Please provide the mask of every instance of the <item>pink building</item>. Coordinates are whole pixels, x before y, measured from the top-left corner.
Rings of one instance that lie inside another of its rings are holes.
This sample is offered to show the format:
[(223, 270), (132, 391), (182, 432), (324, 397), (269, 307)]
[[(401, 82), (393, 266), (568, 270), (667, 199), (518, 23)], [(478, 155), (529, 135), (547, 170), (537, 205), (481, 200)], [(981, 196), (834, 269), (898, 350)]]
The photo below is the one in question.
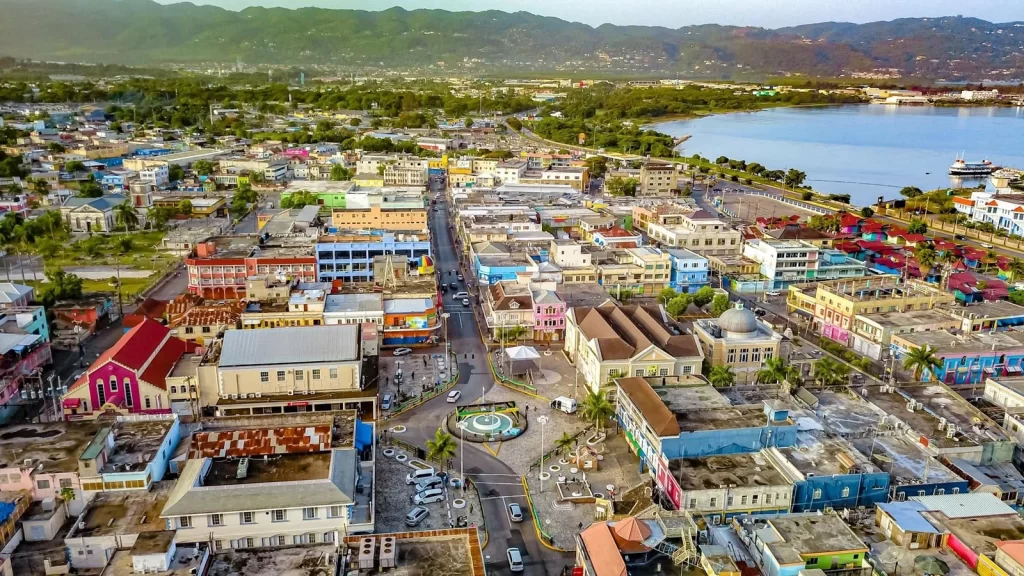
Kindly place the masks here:
[(172, 336), (170, 330), (158, 322), (147, 318), (124, 335), (117, 343), (98, 358), (90, 367), (68, 390), (63, 399), (64, 416), (68, 420), (94, 418), (105, 412), (124, 414), (170, 413), (171, 404), (166, 384), (166, 378), (182, 355), (193, 351), (196, 343), (187, 343)]
[(553, 291), (539, 290), (533, 292), (534, 310), (534, 341), (561, 341), (564, 337), (566, 318), (567, 304)]
[(20, 395), (22, 386), (25, 380), (30, 377), (34, 380), (44, 366), (53, 362), (50, 343), (37, 334), (10, 333), (0, 333), (0, 422), (5, 422), (20, 410)]
[(2, 282), (0, 285), (0, 309), (19, 308), (28, 306), (33, 298), (33, 287), (22, 285), (10, 282)]

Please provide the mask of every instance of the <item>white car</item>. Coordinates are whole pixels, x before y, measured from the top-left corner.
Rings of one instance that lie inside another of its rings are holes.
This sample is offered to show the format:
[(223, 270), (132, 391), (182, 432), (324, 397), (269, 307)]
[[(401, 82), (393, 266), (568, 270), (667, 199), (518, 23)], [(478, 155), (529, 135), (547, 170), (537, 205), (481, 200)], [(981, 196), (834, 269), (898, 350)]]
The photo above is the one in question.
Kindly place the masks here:
[(398, 348), (393, 351), (393, 356), (401, 356), (409, 354), (410, 354), (414, 351), (410, 348)]
[(986, 243), (981, 243), (980, 245), (983, 247), (987, 249), (992, 249), (993, 247), (993, 245)]
[(470, 301), (468, 298), (464, 298), (463, 300), (462, 298), (462, 304), (465, 308), (466, 307), (470, 306)]
[(461, 391), (455, 390), (449, 393), (447, 397), (447, 403), (455, 403), (459, 400), (461, 396)]
[(777, 291), (770, 291), (766, 292), (766, 295), (772, 297), (776, 297), (780, 295), (781, 293)]
[(522, 556), (520, 550), (517, 548), (509, 548), (507, 551), (507, 558), (511, 572), (524, 572), (524, 566)]

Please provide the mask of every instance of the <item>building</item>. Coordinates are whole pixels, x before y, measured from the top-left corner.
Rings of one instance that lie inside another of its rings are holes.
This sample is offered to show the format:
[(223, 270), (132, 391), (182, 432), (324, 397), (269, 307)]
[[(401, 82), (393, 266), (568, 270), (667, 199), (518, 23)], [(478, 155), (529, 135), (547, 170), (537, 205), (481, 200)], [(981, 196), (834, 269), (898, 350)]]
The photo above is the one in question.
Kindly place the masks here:
[(849, 340), (849, 345), (855, 352), (875, 360), (882, 360), (888, 356), (892, 335), (917, 332), (950, 331), (959, 329), (962, 322), (945, 310), (932, 309), (901, 312), (885, 312), (855, 315)]
[(550, 290), (533, 290), (532, 295), (534, 310), (533, 317), (534, 321), (533, 336), (534, 340), (545, 342), (558, 342), (564, 339), (566, 320), (567, 305), (557, 292)]
[(203, 303), (191, 307), (183, 314), (177, 316), (167, 324), (172, 329), (175, 337), (186, 342), (194, 342), (198, 345), (202, 346), (219, 337), (227, 330), (239, 328), (242, 315), (242, 304), (237, 301), (226, 301), (207, 304)]
[(481, 305), (486, 324), (491, 337), (496, 340), (500, 339), (511, 340), (533, 340), (536, 324), (533, 306), (533, 294), (528, 286), (509, 282), (499, 282), (489, 286), (483, 294)]
[(396, 232), (405, 231), (413, 231), (423, 234), (427, 232), (427, 212), (423, 205), (422, 200), (396, 200), (374, 203), (366, 207), (354, 207), (350, 206), (344, 209), (337, 209), (332, 210), (331, 225), (340, 230), (379, 230)]
[(911, 499), (920, 503), (925, 510), (920, 513), (930, 522), (949, 532), (946, 538), (946, 547), (960, 558), (969, 567), (983, 573), (999, 574), (1000, 570), (992, 558), (997, 555), (999, 541), (1011, 541), (1024, 539), (1024, 522), (1014, 508), (986, 493), (963, 494), (915, 497)]
[(748, 515), (733, 517), (731, 526), (742, 543), (766, 576), (796, 576), (805, 571), (818, 570), (829, 576), (869, 576), (874, 570), (867, 560), (869, 549), (840, 516), (833, 514), (796, 513), (757, 517)]
[(168, 470), (168, 463), (180, 439), (180, 425), (177, 416), (172, 414), (141, 416), (119, 416), (114, 425), (101, 426), (77, 459), (81, 490), (88, 498), (95, 492), (115, 492), (151, 489), (153, 483), (161, 481)]
[(598, 307), (575, 307), (568, 310), (564, 352), (580, 373), (581, 380), (595, 392), (611, 384), (618, 378), (629, 376), (680, 376), (700, 373), (704, 355), (695, 336), (684, 331), (681, 325), (671, 319), (662, 307), (605, 305)]
[(637, 196), (667, 196), (679, 194), (679, 181), (682, 171), (682, 165), (677, 163), (673, 164), (668, 164), (652, 162), (646, 162), (640, 166), (639, 185), (637, 191)]
[(999, 331), (1004, 331), (1024, 324), (1024, 307), (1005, 300), (992, 300), (961, 306), (955, 306), (949, 309), (950, 314), (962, 321), (957, 328), (966, 333), (973, 333)]
[(927, 345), (942, 363), (942, 367), (935, 371), (927, 370), (922, 375), (923, 381), (938, 381), (950, 384), (973, 384), (983, 382), (986, 377), (1019, 374), (1024, 366), (1024, 332), (1003, 332), (968, 334), (952, 334), (948, 332), (916, 332), (891, 336), (890, 355), (899, 363), (909, 351)]
[(945, 529), (937, 526), (928, 520), (924, 514), (927, 510), (923, 504), (915, 500), (884, 503), (879, 503), (876, 508), (876, 514), (875, 525), (879, 527), (884, 535), (897, 545), (910, 549), (925, 549), (940, 548), (945, 545)]
[(742, 246), (741, 233), (709, 212), (698, 210), (681, 215), (678, 225), (663, 225), (652, 222), (648, 222), (648, 233), (651, 240), (674, 248), (686, 248), (692, 251), (706, 256), (739, 254)]
[(671, 258), (667, 252), (651, 247), (641, 247), (622, 250), (606, 250), (595, 262), (598, 283), (610, 292), (615, 294), (621, 299), (623, 293), (634, 296), (653, 296), (658, 294), (669, 284), (671, 272)]
[(69, 531), (64, 539), (71, 568), (80, 571), (104, 569), (119, 550), (131, 548), (141, 537), (143, 541), (154, 536), (147, 533), (162, 532), (167, 529), (166, 522), (160, 516), (171, 489), (171, 481), (154, 483), (149, 490), (138, 490), (98, 493), (90, 500), (84, 511), (75, 518)]
[(189, 292), (214, 300), (243, 299), (246, 295), (246, 280), (252, 276), (278, 276), (297, 279), (303, 282), (317, 282), (316, 259), (309, 239), (273, 238), (260, 244), (255, 236), (218, 236), (197, 244), (194, 253), (185, 259), (188, 276)]
[(436, 291), (428, 292), (422, 289), (417, 293), (411, 282), (404, 289), (400, 288), (386, 295), (383, 301), (383, 346), (406, 346), (427, 344), (438, 340), (438, 333), (442, 326), (439, 311), (439, 298)]
[(516, 184), (551, 185), (567, 185), (577, 192), (581, 192), (589, 188), (589, 173), (587, 167), (556, 167), (552, 166), (542, 170), (533, 170), (529, 169), (521, 174), (517, 182), (505, 182)]
[(997, 548), (994, 558), (995, 563), (1006, 572), (1012, 576), (1019, 576), (1024, 573), (1024, 542), (1017, 540), (1012, 541), (1000, 541), (995, 544)]
[[(576, 534), (576, 567), (574, 573), (584, 576), (616, 576), (645, 573), (664, 562), (670, 561), (677, 565), (694, 558), (696, 554), (691, 538), (693, 524), (684, 517), (672, 515), (669, 520), (673, 525), (673, 529), (669, 529), (662, 517), (640, 518), (631, 516), (614, 522), (596, 522)], [(681, 544), (678, 548), (673, 542), (663, 546), (658, 546), (669, 537), (669, 532), (673, 538), (679, 538)], [(682, 524), (685, 528), (675, 529), (676, 524)], [(666, 554), (671, 550), (671, 559)], [(662, 512), (666, 517), (670, 514)]]
[(161, 188), (169, 184), (169, 169), (167, 165), (148, 167), (137, 172), (139, 181), (153, 185), (154, 187)]
[(669, 286), (680, 293), (695, 293), (701, 288), (708, 285), (709, 279), (709, 259), (686, 249), (670, 249), (666, 251), (671, 259), (671, 272)]
[(326, 302), (326, 297), (331, 288), (330, 283), (297, 283), (293, 281), (279, 281), (268, 277), (256, 276), (247, 280), (247, 299), (240, 317), (242, 329), (251, 329), (305, 326), (320, 326), (324, 324), (323, 316)]
[(33, 299), (34, 295), (34, 289), (30, 286), (23, 285), (10, 282), (0, 283), (0, 310), (4, 310), (12, 308), (22, 308), (28, 306)]
[(790, 512), (793, 484), (775, 468), (770, 459), (760, 452), (692, 458), (669, 460), (669, 470), (672, 480), (678, 484), (681, 509), (700, 514), (717, 525), (738, 514), (772, 514)]
[(121, 576), (127, 574), (157, 574), (161, 576), (190, 576), (201, 573), (212, 563), (210, 548), (202, 542), (194, 545), (179, 546), (176, 540), (176, 532), (171, 530), (141, 532), (130, 548), (119, 548), (114, 551), (100, 576)]
[(320, 237), (315, 247), (318, 278), (324, 282), (340, 280), (346, 283), (366, 283), (373, 282), (373, 259), (385, 256), (392, 256), (395, 263), (404, 257), (407, 267), (417, 274), (429, 274), (434, 271), (431, 263), (432, 249), (428, 232), (423, 231), (415, 233), (372, 232), (364, 234), (352, 233), (342, 233)]
[(331, 294), (326, 297), (323, 317), (325, 325), (347, 324), (373, 324), (382, 329), (384, 322), (384, 313), (381, 293), (353, 293), (351, 294)]
[(889, 472), (883, 471), (851, 444), (838, 435), (820, 431), (807, 430), (798, 433), (796, 445), (788, 447), (774, 447), (767, 450), (766, 454), (773, 464), (793, 485), (792, 508), (793, 512), (833, 509), (854, 509), (886, 502), (889, 496), (890, 477)]
[(867, 269), (864, 262), (849, 257), (839, 250), (822, 249), (802, 240), (775, 240), (762, 239), (748, 241), (744, 246), (743, 256), (760, 263), (760, 275), (766, 279), (766, 288), (773, 290), (782, 290), (793, 284), (799, 284), (808, 282), (858, 278), (866, 275)]
[[(938, 306), (952, 304), (954, 299), (951, 294), (924, 282), (906, 281), (894, 276), (882, 275), (849, 280), (790, 285), (787, 297), (787, 308), (790, 313), (797, 312), (811, 323), (814, 330), (831, 339), (846, 345), (850, 344), (852, 327), (857, 316), (872, 314), (930, 310)], [(865, 334), (873, 334), (864, 325)], [(864, 349), (868, 348), (868, 344), (861, 344)]]
[(718, 318), (696, 320), (693, 325), (695, 335), (705, 356), (712, 366), (730, 366), (736, 375), (738, 381), (746, 383), (756, 380), (756, 374), (763, 366), (768, 358), (779, 357), (782, 337), (768, 325), (762, 322), (748, 309), (738, 307), (727, 311)]
[(602, 248), (636, 248), (642, 245), (642, 236), (638, 233), (631, 232), (617, 226), (613, 226), (609, 225), (608, 227), (600, 228), (586, 234), (590, 241), (595, 245)]
[(428, 179), (427, 169), (418, 167), (406, 167), (388, 164), (384, 168), (384, 186), (426, 186)]
[(182, 356), (192, 351), (195, 345), (172, 337), (170, 329), (153, 320), (146, 319), (119, 339), (117, 343), (100, 355), (78, 379), (70, 385), (62, 401), (64, 417), (70, 420), (95, 418), (105, 413), (114, 412), (121, 414), (166, 414), (172, 410), (165, 379)]
[[(353, 411), (336, 416), (328, 415), (273, 427), (222, 428), (195, 436), (186, 462), (161, 514), (183, 542), (212, 542), (217, 550), (337, 543), (346, 534), (372, 532), (374, 525), (372, 498), (374, 489), (373, 466), (373, 425), (362, 423)], [(370, 458), (364, 462), (359, 454), (369, 450)], [(275, 422), (272, 416), (265, 423)]]
[(641, 230), (649, 233), (649, 225), (652, 223), (662, 227), (669, 228), (682, 225), (684, 221), (684, 217), (693, 213), (693, 209), (687, 209), (680, 205), (672, 203), (661, 203), (653, 206), (635, 205), (631, 207), (631, 215), (634, 228)]
[(116, 221), (114, 209), (128, 200), (123, 194), (108, 194), (97, 198), (89, 198), (74, 196), (68, 199), (59, 209), (60, 213), (72, 232), (109, 232), (114, 229)]

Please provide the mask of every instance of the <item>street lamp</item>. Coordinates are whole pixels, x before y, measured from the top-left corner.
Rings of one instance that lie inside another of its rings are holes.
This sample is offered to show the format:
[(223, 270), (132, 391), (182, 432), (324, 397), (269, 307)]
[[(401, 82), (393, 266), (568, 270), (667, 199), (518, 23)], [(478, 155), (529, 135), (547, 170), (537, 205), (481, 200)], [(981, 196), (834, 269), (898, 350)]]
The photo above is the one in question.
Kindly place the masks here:
[(541, 426), (541, 446), (540, 469), (539, 473), (540, 491), (542, 494), (543, 490), (543, 478), (542, 474), (544, 473), (544, 432), (545, 426), (548, 421), (548, 416), (544, 415), (540, 415), (537, 419), (537, 421)]
[[(462, 420), (458, 420), (457, 425), (460, 430), (460, 443), (461, 445), (460, 449), (461, 453), (460, 458), (460, 486), (464, 493), (465, 489), (466, 480), (464, 472), (464, 448), (465, 444), (464, 439), (464, 431), (467, 425), (466, 421)], [(458, 408), (456, 408), (456, 418), (458, 418)]]
[(448, 337), (447, 323), (450, 316), (450, 312), (445, 312), (441, 314), (444, 326), (445, 347), (446, 353), (445, 358), (446, 364), (451, 372), (450, 343)]

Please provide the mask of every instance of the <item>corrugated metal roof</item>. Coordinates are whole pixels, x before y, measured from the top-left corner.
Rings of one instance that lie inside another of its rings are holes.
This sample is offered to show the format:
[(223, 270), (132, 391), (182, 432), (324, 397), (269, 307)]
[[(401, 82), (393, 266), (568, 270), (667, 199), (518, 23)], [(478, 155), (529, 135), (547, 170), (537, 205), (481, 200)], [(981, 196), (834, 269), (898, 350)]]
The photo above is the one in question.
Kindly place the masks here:
[(410, 299), (388, 300), (384, 302), (384, 312), (387, 314), (397, 314), (422, 313), (434, 308), (433, 303), (430, 298), (416, 298)]
[(950, 519), (959, 518), (969, 518), (993, 516), (1016, 515), (1015, 510), (990, 493), (967, 493), (960, 494), (912, 497), (910, 500), (922, 503), (927, 511), (935, 511), (940, 512)]
[(943, 532), (934, 526), (920, 513), (928, 509), (923, 503), (915, 501), (908, 501), (906, 502), (901, 502), (879, 503), (879, 508), (892, 517), (897, 524), (903, 531), (912, 532), (938, 534)]
[(358, 348), (359, 338), (357, 325), (332, 325), (308, 327), (289, 327), (249, 330), (228, 330), (225, 334), (220, 363), (221, 367), (260, 366), (355, 360), (359, 358)]

